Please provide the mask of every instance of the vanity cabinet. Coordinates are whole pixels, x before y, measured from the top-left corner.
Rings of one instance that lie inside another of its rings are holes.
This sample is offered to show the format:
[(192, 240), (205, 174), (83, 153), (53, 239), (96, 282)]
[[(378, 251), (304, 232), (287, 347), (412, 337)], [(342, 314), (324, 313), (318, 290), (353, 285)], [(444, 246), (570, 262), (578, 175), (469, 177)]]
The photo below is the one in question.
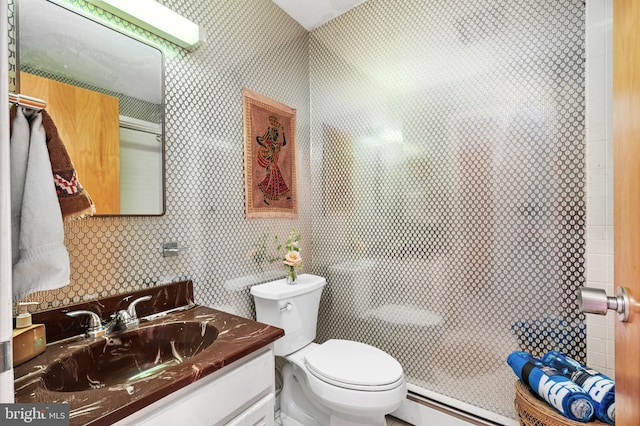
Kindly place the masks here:
[[(80, 338), (86, 328), (81, 318), (65, 315), (71, 311), (85, 310), (102, 313), (105, 318), (122, 308), (123, 294), (33, 314), (34, 323), (46, 324), (48, 347), (43, 354), (14, 368), (15, 403), (63, 403), (69, 405), (70, 426), (153, 425), (189, 426), (196, 425), (274, 425), (275, 375), (273, 344), (285, 334), (282, 329), (193, 303), (193, 282), (183, 281), (141, 290), (126, 295), (126, 301), (151, 296), (150, 303), (142, 303), (136, 308), (143, 321), (138, 329), (106, 336), (106, 340)], [(171, 351), (172, 359), (163, 356)], [(95, 358), (83, 354), (99, 354)]]
[(250, 426), (264, 425), (269, 426), (274, 425), (275, 390), (275, 377), (273, 348), (271, 344), (262, 350), (246, 356), (199, 380), (145, 407), (115, 424), (121, 426), (129, 425), (162, 426), (188, 425), (193, 426), (201, 425)]

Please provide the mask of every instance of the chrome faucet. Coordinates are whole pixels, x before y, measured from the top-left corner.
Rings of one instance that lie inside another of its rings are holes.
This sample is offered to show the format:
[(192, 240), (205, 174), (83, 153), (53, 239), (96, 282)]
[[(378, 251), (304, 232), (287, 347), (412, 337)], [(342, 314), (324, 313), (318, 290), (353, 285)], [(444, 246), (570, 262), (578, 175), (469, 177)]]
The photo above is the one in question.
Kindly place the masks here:
[(112, 320), (113, 326), (113, 331), (122, 330), (127, 330), (137, 328), (139, 324), (139, 320), (137, 316), (136, 305), (141, 302), (148, 301), (152, 299), (152, 297), (148, 295), (149, 296), (144, 296), (134, 300), (131, 302), (126, 310), (121, 310), (116, 313), (114, 319)]
[(87, 310), (83, 310), (68, 312), (67, 315), (71, 317), (86, 315), (90, 317), (89, 322), (89, 326), (86, 332), (87, 338), (98, 338), (115, 331), (130, 330), (138, 327), (139, 321), (135, 307), (138, 303), (151, 300), (152, 296), (144, 296), (132, 301), (126, 310), (120, 310), (111, 317), (113, 318), (108, 324), (103, 324), (101, 318), (96, 313)]
[(86, 337), (91, 338), (96, 338), (104, 336), (107, 332), (107, 328), (103, 325), (100, 317), (95, 313), (91, 311), (85, 310), (79, 310), (66, 313), (66, 315), (71, 317), (75, 317), (83, 315), (87, 315), (90, 317), (89, 322), (89, 326), (86, 332)]

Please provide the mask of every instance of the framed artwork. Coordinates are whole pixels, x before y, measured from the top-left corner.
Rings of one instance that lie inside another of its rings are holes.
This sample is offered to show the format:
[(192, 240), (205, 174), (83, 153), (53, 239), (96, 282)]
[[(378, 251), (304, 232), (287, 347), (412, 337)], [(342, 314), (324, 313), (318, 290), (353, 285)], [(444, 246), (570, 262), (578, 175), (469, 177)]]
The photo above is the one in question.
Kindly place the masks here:
[(248, 219), (260, 218), (298, 218), (297, 193), (296, 152), (296, 110), (276, 101), (244, 88), (242, 91), (243, 99), (244, 129), (245, 204), (246, 215)]

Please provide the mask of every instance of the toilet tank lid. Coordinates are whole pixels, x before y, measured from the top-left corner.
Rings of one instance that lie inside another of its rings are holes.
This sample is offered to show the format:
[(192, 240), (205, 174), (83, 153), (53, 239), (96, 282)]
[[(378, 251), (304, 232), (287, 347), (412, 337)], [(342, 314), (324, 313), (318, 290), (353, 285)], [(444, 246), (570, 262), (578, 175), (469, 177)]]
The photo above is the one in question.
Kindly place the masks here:
[(311, 292), (312, 291), (323, 287), (326, 283), (326, 278), (310, 274), (303, 274), (298, 276), (296, 284), (290, 285), (286, 284), (286, 280), (284, 279), (273, 281), (251, 287), (250, 293), (254, 296), (263, 299), (280, 300)]

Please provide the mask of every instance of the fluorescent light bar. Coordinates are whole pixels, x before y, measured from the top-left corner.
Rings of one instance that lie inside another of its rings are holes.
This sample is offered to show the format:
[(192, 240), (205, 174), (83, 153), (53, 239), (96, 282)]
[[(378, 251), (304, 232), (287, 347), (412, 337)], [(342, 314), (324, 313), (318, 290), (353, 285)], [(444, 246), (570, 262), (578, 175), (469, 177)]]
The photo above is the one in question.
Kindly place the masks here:
[(204, 37), (200, 29), (199, 25), (185, 18), (168, 8), (153, 0), (88, 0), (86, 1), (97, 6), (169, 41), (189, 50), (193, 50), (200, 42)]

